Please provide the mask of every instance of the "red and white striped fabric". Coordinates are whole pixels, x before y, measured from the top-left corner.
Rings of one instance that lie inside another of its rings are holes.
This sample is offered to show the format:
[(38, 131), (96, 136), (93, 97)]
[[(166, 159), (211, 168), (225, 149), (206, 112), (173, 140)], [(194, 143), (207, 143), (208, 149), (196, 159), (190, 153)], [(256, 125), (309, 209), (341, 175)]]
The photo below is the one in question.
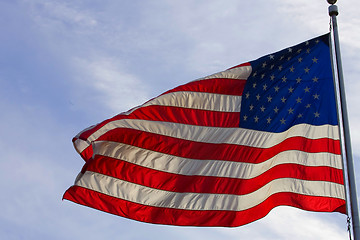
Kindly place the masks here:
[(251, 65), (247, 63), (175, 88), (127, 112), (116, 116), (81, 132), (73, 140), (76, 149), (86, 162), (74, 185), (68, 189), (64, 195), (65, 199), (110, 213), (144, 222), (175, 225), (208, 226), (240, 226), (264, 217), (273, 208), (280, 205), (292, 206), (307, 210), (329, 212), (337, 211), (345, 214), (345, 198), (338, 127), (330, 125), (315, 126), (307, 124), (297, 124), (283, 132), (275, 133), (239, 128), (240, 111), (244, 86), (252, 71)]

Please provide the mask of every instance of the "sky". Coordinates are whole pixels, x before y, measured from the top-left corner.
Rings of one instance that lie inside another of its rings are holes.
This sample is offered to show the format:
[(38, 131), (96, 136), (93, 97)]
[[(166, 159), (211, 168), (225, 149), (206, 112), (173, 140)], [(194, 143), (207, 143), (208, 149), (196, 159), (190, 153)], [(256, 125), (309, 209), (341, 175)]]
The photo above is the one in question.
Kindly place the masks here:
[[(328, 2), (324, 1), (305, 0), (301, 1), (277, 0), (270, 1), (260, 0), (247, 1), (231, 0), (121, 0), (0, 0), (0, 125), (0, 190), (0, 239), (15, 240), (69, 239), (156, 240), (167, 239), (180, 240), (184, 239), (209, 240), (225, 239), (284, 240), (317, 240), (348, 239), (346, 216), (338, 213), (313, 213), (289, 207), (276, 207), (264, 218), (244, 226), (235, 228), (203, 228), (156, 225), (138, 222), (102, 212), (67, 201), (62, 201), (62, 195), (73, 183), (84, 162), (74, 149), (71, 140), (77, 133), (90, 126), (140, 104), (174, 87), (285, 48), (329, 32)], [(360, 31), (359, 0), (338, 1), (339, 13), (338, 20), (354, 160), (356, 173), (360, 173), (360, 120), (359, 108), (360, 102), (360, 68)], [(356, 177), (358, 189), (360, 193), (360, 178)]]

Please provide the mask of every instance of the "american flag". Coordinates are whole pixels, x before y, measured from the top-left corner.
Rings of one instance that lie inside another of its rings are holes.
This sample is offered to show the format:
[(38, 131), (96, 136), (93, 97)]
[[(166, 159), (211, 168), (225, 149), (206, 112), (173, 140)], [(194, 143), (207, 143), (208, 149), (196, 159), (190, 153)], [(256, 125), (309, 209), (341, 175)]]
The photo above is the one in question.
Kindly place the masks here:
[(345, 213), (345, 195), (336, 106), (329, 46), (329, 33), (261, 58), (191, 82), (175, 88), (141, 105), (82, 131), (73, 140), (76, 149), (86, 162), (73, 185), (64, 194), (65, 199), (110, 213), (140, 221), (161, 224), (197, 226), (240, 226), (264, 217), (276, 206), (285, 205), (312, 211)]

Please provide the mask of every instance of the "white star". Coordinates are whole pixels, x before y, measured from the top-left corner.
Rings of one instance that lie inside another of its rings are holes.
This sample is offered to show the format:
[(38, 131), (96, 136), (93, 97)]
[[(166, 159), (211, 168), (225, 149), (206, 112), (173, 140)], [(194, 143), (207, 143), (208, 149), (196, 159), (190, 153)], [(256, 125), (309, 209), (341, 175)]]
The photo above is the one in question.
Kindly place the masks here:
[(317, 45), (319, 42), (319, 40), (318, 40), (315, 41)]
[(301, 61), (302, 63), (302, 58), (300, 56), (298, 59), (299, 64)]
[(247, 100), (249, 98), (250, 94), (248, 91), (245, 95), (246, 97)]
[(257, 74), (257, 72), (254, 72), (253, 75), (254, 78)]
[(293, 114), (294, 113), (294, 109), (290, 108), (288, 110), (289, 114)]
[(265, 68), (267, 64), (265, 61), (262, 65), (263, 68)]
[(244, 115), (243, 120), (246, 121), (247, 121), (248, 116), (246, 115)]
[(267, 88), (267, 85), (265, 83), (263, 86), (263, 87), (264, 92)]
[(318, 82), (318, 78), (316, 77), (315, 76), (312, 80), (314, 81), (312, 82)]
[(298, 49), (297, 53), (300, 53), (302, 50), (303, 49)]
[(261, 95), (257, 94), (256, 97), (256, 98), (259, 102), (260, 99), (260, 96)]
[(304, 69), (305, 73), (309, 73), (310, 69), (307, 67)]
[(286, 98), (284, 97), (282, 97), (281, 100), (284, 104), (286, 102)]
[(270, 60), (271, 59), (274, 59), (274, 55), (269, 55)]
[(296, 100), (297, 103), (301, 103), (302, 100), (299, 96)]
[(320, 117), (320, 113), (316, 112), (314, 114), (316, 118), (319, 118)]
[(307, 104), (306, 107), (306, 108), (310, 108), (311, 106), (311, 104)]
[(275, 65), (273, 63), (270, 67), (271, 71), (273, 69)]
[(256, 88), (256, 85), (258, 84), (254, 83), (253, 84), (253, 88)]
[(313, 63), (318, 63), (318, 59), (315, 57), (312, 59)]
[(270, 96), (267, 97), (269, 103), (270, 102), (272, 101), (272, 97)]
[(299, 77), (296, 79), (297, 83), (299, 83), (303, 80)]
[(296, 117), (301, 118), (303, 117), (303, 114), (300, 114)]
[(267, 118), (267, 122), (269, 125), (272, 119), (269, 117)]
[(313, 99), (319, 99), (319, 96), (321, 95), (316, 94), (312, 96), (315, 98)]
[(280, 120), (281, 124), (285, 124), (286, 120), (283, 118)]
[(309, 54), (311, 51), (311, 49), (309, 48), (305, 51)]
[(310, 92), (310, 88), (308, 87), (307, 87), (303, 90), (306, 92)]
[(262, 74), (261, 77), (262, 80), (265, 76), (265, 74)]
[(254, 106), (251, 104), (249, 107), (251, 112), (253, 110)]
[(256, 115), (254, 118), (254, 121), (257, 123), (259, 119)]
[(306, 41), (306, 45), (309, 45), (309, 41)]
[(260, 110), (262, 111), (260, 112), (264, 112), (266, 108), (263, 106), (261, 106)]
[(287, 79), (285, 75), (282, 79), (282, 82), (286, 82), (287, 80)]
[(294, 89), (294, 88), (291, 87), (288, 89), (289, 93), (292, 93)]
[(276, 112), (277, 114), (279, 110), (276, 106), (274, 109), (275, 114)]
[(291, 53), (292, 52), (292, 48), (288, 48), (288, 51)]
[(272, 81), (276, 78), (275, 77), (274, 75), (271, 75), (270, 78)]
[(293, 66), (290, 68), (290, 72), (294, 72), (295, 68)]
[(289, 62), (291, 60), (291, 56), (290, 55), (287, 59)]
[(278, 67), (279, 71), (281, 71), (283, 67), (281, 65)]
[(285, 56), (284, 55), (280, 57), (280, 60), (283, 60)]
[(275, 92), (278, 92), (280, 88), (277, 86), (273, 88), (275, 89)]

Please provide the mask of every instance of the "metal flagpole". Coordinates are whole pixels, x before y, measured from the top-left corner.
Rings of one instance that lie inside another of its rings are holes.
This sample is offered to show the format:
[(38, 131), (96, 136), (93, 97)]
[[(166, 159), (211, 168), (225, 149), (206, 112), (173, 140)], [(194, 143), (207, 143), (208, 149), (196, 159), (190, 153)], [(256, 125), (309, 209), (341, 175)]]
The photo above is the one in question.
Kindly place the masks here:
[(329, 8), (329, 15), (331, 16), (334, 41), (335, 56), (336, 60), (338, 80), (339, 81), (340, 101), (344, 134), (345, 146), (345, 151), (347, 167), (347, 171), (349, 188), (350, 202), (354, 240), (360, 240), (360, 226), (358, 206), (355, 178), (353, 158), (352, 157), (352, 151), (351, 146), (349, 125), (348, 121), (347, 106), (346, 102), (344, 81), (343, 74), (341, 58), (339, 41), (337, 21), (338, 9), (335, 4), (337, 0), (327, 0), (330, 5)]

